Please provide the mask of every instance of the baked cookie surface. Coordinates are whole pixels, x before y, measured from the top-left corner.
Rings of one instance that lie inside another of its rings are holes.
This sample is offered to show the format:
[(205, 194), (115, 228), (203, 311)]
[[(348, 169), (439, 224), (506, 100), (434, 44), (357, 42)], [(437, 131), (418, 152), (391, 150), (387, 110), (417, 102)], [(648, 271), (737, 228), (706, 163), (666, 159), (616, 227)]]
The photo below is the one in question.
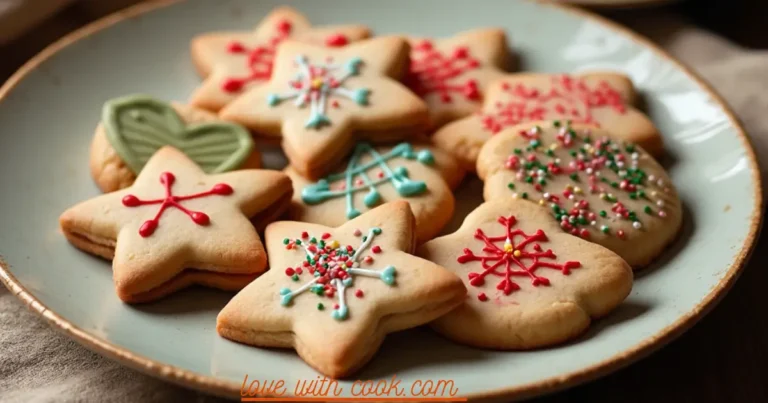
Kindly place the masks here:
[(370, 36), (370, 29), (361, 25), (345, 25), (312, 27), (308, 19), (292, 8), (283, 6), (275, 9), (251, 32), (213, 32), (200, 35), (194, 38), (191, 43), (191, 53), (193, 61), (204, 81), (193, 93), (190, 103), (195, 106), (213, 111), (218, 111), (245, 91), (267, 81), (273, 72), (273, 63), (277, 47), (287, 38), (323, 46), (338, 47)]
[(352, 149), (356, 140), (367, 140), (375, 143), (399, 141), (421, 135), (428, 122), (428, 111), (425, 103), (398, 81), (407, 69), (409, 46), (401, 37), (379, 37), (347, 45), (342, 48), (325, 48), (287, 40), (278, 48), (274, 73), (268, 82), (250, 90), (228, 105), (221, 112), (222, 118), (243, 124), (260, 136), (282, 138), (282, 147), (293, 168), (306, 177), (313, 179), (321, 177), (331, 170), (335, 162), (345, 157)]
[(418, 255), (450, 270), (462, 278), (470, 293), (463, 304), (430, 324), (437, 332), (455, 341), (473, 346), (509, 350), (530, 349), (558, 344), (574, 338), (586, 330), (593, 319), (606, 315), (623, 301), (631, 290), (633, 278), (632, 270), (620, 257), (605, 248), (565, 233), (543, 207), (520, 200), (508, 198), (484, 203), (467, 216), (458, 231), (426, 243), (419, 248)]
[(297, 222), (277, 222), (268, 226), (265, 234), (271, 269), (235, 296), (220, 313), (217, 320), (217, 331), (221, 336), (244, 343), (264, 347), (295, 348), (300, 357), (324, 375), (335, 377), (349, 376), (371, 359), (381, 344), (386, 334), (427, 323), (451, 310), (465, 299), (466, 289), (459, 278), (438, 265), (410, 254), (414, 245), (414, 219), (407, 202), (397, 201), (380, 206), (336, 228)]
[(488, 200), (516, 197), (544, 206), (566, 231), (604, 246), (618, 254), (635, 268), (647, 265), (663, 251), (676, 237), (682, 222), (682, 206), (676, 190), (665, 170), (639, 146), (616, 139), (611, 132), (591, 126), (555, 121), (551, 122), (537, 122), (511, 127), (497, 134), (482, 147), (477, 164), (478, 175), (484, 180), (484, 198)]
[(630, 78), (624, 74), (608, 72), (590, 72), (572, 75), (564, 74), (520, 73), (507, 75), (491, 84), (488, 88), (481, 112), (445, 126), (436, 132), (433, 137), (435, 144), (451, 153), (469, 169), (473, 169), (480, 147), (495, 134), (508, 127), (540, 120), (563, 120), (600, 126), (626, 141), (636, 143), (656, 157), (663, 153), (663, 140), (653, 123), (641, 112), (633, 107), (639, 100)]
[(252, 138), (245, 128), (230, 122), (221, 121), (215, 114), (186, 105), (161, 101), (146, 95), (131, 95), (110, 100), (103, 107), (101, 121), (97, 127), (90, 148), (90, 169), (93, 179), (104, 192), (114, 191), (130, 186), (151, 156), (163, 146), (172, 146), (183, 152), (208, 173), (217, 173), (239, 169), (256, 169), (261, 167), (261, 153), (255, 148)]
[(85, 201), (70, 208), (60, 216), (60, 226), (67, 239), (75, 246), (85, 251), (112, 261), (113, 276), (118, 297), (128, 303), (152, 301), (193, 283), (228, 290), (239, 290), (266, 269), (267, 258), (260, 238), (252, 221), (271, 219), (287, 206), (292, 190), (289, 177), (278, 171), (248, 170), (209, 175), (178, 150), (167, 146), (162, 148), (148, 161), (132, 186)]
[(431, 146), (403, 143), (393, 146), (373, 146), (367, 143), (358, 143), (349, 159), (344, 163), (345, 170), (334, 173), (316, 182), (309, 181), (290, 168), (285, 171), (294, 184), (294, 197), (288, 212), (289, 217), (297, 221), (316, 223), (329, 226), (337, 226), (381, 204), (400, 199), (408, 201), (415, 216), (417, 241), (421, 243), (434, 237), (451, 218), (454, 210), (454, 196), (451, 191), (463, 178), (464, 172), (449, 155)]
[(410, 67), (404, 82), (413, 91), (424, 99), (430, 110), (430, 129), (436, 129), (451, 121), (467, 116), (480, 110), (485, 92), (490, 83), (504, 76), (511, 63), (511, 57), (504, 30), (496, 28), (482, 28), (459, 33), (449, 38), (432, 39), (428, 38), (408, 38), (411, 44)]

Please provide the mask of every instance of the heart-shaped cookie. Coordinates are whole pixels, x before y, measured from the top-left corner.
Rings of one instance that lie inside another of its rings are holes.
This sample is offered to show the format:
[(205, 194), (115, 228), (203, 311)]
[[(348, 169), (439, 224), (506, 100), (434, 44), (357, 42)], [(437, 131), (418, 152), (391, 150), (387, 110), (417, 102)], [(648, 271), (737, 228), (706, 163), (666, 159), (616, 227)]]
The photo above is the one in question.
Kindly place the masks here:
[(180, 150), (203, 169), (207, 173), (220, 173), (236, 169), (242, 166), (252, 153), (254, 146), (250, 133), (244, 128), (235, 124), (224, 122), (208, 122), (188, 125), (169, 104), (144, 95), (133, 95), (111, 100), (104, 105), (102, 119), (107, 138), (118, 155), (134, 173), (138, 174), (152, 155), (163, 146), (170, 145)]

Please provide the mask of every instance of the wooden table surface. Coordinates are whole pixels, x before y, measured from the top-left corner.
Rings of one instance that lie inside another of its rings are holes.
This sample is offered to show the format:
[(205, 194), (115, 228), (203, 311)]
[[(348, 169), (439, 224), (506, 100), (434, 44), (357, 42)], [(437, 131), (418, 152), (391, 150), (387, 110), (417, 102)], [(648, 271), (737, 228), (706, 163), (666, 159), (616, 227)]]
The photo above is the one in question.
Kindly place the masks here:
[[(698, 402), (768, 402), (768, 304), (765, 299), (768, 294), (768, 255), (758, 247), (746, 270), (727, 296), (711, 313), (681, 337), (652, 355), (613, 374), (587, 384), (535, 400), (539, 402), (648, 402), (653, 401)], [(4, 82), (21, 64), (60, 36), (96, 18), (99, 12), (74, 5), (12, 44), (0, 47), (0, 82)], [(733, 39), (747, 38), (744, 44), (751, 47), (768, 45), (768, 35), (757, 37), (738, 20), (731, 24), (724, 24), (721, 19), (713, 18), (699, 7), (677, 6), (675, 11), (689, 12), (695, 20), (704, 23), (715, 22), (710, 26), (720, 30), (726, 29), (725, 34)], [(758, 244), (763, 246), (768, 238), (762, 236)], [(759, 23), (754, 13), (750, 13), (752, 22)]]

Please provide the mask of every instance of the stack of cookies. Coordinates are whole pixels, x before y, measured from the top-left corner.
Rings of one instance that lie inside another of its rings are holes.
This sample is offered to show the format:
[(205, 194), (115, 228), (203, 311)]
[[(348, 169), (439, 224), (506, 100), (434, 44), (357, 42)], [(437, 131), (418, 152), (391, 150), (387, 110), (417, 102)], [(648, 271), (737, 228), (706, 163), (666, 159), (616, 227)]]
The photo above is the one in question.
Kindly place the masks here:
[[(388, 333), (426, 324), (456, 342), (478, 347), (512, 350), (546, 347), (578, 337), (594, 319), (608, 314), (626, 298), (632, 288), (633, 270), (649, 265), (674, 239), (681, 225), (681, 204), (671, 180), (654, 158), (663, 155), (663, 142), (652, 122), (636, 108), (634, 87), (626, 75), (609, 72), (570, 74), (509, 73), (512, 59), (503, 29), (477, 29), (443, 39), (373, 36), (365, 25), (314, 26), (295, 10), (280, 7), (269, 14), (253, 32), (213, 32), (192, 39), (191, 58), (204, 80), (186, 104), (169, 103), (144, 95), (121, 96), (106, 102), (90, 149), (91, 174), (105, 194), (71, 207), (59, 218), (64, 235), (77, 248), (111, 260), (117, 296), (126, 303), (151, 302), (194, 284), (237, 293), (218, 315), (217, 331), (222, 337), (255, 346), (294, 348), (307, 363), (326, 376), (349, 376), (371, 359)], [(469, 214), (456, 232), (436, 238), (454, 214), (455, 191), (468, 171), (483, 179), (485, 202)], [(290, 163), (283, 171), (263, 169), (259, 147), (278, 142)]]

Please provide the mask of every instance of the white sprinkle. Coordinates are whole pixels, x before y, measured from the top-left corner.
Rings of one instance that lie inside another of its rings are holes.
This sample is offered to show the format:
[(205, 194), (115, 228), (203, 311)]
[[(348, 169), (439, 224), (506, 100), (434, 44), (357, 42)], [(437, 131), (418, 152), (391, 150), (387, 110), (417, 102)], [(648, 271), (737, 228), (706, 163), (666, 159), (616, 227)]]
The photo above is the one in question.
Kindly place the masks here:
[(593, 169), (590, 167), (585, 170), (585, 171), (587, 174), (591, 174), (593, 173)]
[(633, 228), (638, 229), (640, 229), (642, 226), (640, 222), (638, 221), (633, 222)]
[(660, 207), (664, 206), (664, 204), (665, 204), (663, 200), (658, 200), (656, 203), (656, 205)]
[(595, 226), (596, 226), (597, 222), (596, 224), (596, 221), (592, 221), (591, 220), (590, 225)]
[(651, 175), (648, 176), (648, 180), (652, 182), (655, 180), (655, 176), (651, 174)]
[(664, 185), (664, 181), (662, 179), (658, 179), (657, 184), (658, 186), (662, 187)]
[(548, 200), (550, 198), (550, 194), (549, 193), (545, 193), (542, 195), (545, 200)]
[(639, 158), (639, 154), (637, 152), (633, 152), (631, 155), (631, 157), (633, 160), (637, 160)]

